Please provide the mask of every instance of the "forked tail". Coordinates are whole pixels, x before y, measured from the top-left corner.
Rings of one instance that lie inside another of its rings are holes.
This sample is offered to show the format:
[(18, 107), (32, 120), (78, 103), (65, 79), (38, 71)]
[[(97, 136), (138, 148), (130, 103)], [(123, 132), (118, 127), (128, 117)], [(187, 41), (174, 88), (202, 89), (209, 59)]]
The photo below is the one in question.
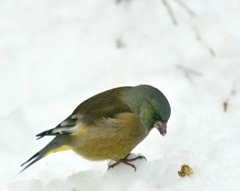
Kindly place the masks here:
[(23, 166), (28, 163), (30, 163), (22, 169), (19, 173), (21, 173), (22, 172), (33, 164), (35, 163), (46, 156), (54, 152), (62, 151), (65, 150), (69, 150), (70, 148), (68, 146), (64, 145), (62, 141), (58, 138), (60, 137), (55, 137), (52, 141), (41, 150), (35, 154), (29, 159), (20, 166)]

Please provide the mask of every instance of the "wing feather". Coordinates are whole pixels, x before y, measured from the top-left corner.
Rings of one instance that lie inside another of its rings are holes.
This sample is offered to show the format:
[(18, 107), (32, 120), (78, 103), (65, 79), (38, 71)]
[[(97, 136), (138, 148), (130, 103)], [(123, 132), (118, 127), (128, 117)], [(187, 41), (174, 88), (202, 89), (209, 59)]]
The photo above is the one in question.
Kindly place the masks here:
[(118, 114), (127, 112), (131, 113), (129, 106), (122, 101), (122, 97), (126, 90), (132, 87), (120, 87), (103, 92), (92, 97), (83, 102), (75, 109), (71, 115), (54, 128), (43, 132), (37, 135), (36, 134), (38, 140), (39, 139), (45, 136), (51, 136), (60, 134), (63, 135), (68, 135), (78, 131), (77, 124), (79, 122), (80, 122), (86, 126), (92, 126), (95, 122), (104, 117), (105, 118), (115, 118)]

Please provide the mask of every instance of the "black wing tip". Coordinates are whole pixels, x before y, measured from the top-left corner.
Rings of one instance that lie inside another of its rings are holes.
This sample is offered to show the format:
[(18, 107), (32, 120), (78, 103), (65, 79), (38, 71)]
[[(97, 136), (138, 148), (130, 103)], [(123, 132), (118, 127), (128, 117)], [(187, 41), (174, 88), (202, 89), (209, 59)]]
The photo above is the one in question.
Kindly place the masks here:
[(38, 140), (44, 137), (44, 135), (41, 135), (39, 134), (35, 136), (37, 137), (36, 140)]
[(36, 135), (37, 139), (37, 140), (43, 138), (41, 137), (47, 136), (56, 135), (52, 133), (53, 131), (53, 129), (51, 129), (46, 131), (45, 131)]

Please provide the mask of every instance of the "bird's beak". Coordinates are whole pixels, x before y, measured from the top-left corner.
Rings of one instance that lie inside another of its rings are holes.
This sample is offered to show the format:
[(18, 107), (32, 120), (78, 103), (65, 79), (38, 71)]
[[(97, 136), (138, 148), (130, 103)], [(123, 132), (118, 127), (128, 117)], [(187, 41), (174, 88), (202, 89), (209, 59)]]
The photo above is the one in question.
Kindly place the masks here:
[(167, 128), (167, 122), (163, 123), (165, 122), (158, 121), (156, 122), (155, 122), (154, 126), (157, 130), (158, 128), (158, 130), (163, 137), (165, 135), (167, 131), (166, 132)]

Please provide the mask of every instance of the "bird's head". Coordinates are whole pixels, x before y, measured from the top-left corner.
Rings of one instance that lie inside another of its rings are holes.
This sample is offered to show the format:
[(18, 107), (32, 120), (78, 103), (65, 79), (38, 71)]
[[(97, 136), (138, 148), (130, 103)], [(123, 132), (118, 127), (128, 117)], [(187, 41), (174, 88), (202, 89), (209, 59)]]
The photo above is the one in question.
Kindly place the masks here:
[(171, 108), (167, 99), (162, 92), (155, 88), (151, 86), (147, 85), (138, 85), (140, 86), (136, 86), (129, 90), (129, 92), (127, 98), (128, 103), (131, 109), (135, 115), (142, 123), (145, 128), (149, 131), (154, 127), (159, 131), (162, 136), (166, 135), (167, 129), (167, 123), (169, 119), (171, 112)]

